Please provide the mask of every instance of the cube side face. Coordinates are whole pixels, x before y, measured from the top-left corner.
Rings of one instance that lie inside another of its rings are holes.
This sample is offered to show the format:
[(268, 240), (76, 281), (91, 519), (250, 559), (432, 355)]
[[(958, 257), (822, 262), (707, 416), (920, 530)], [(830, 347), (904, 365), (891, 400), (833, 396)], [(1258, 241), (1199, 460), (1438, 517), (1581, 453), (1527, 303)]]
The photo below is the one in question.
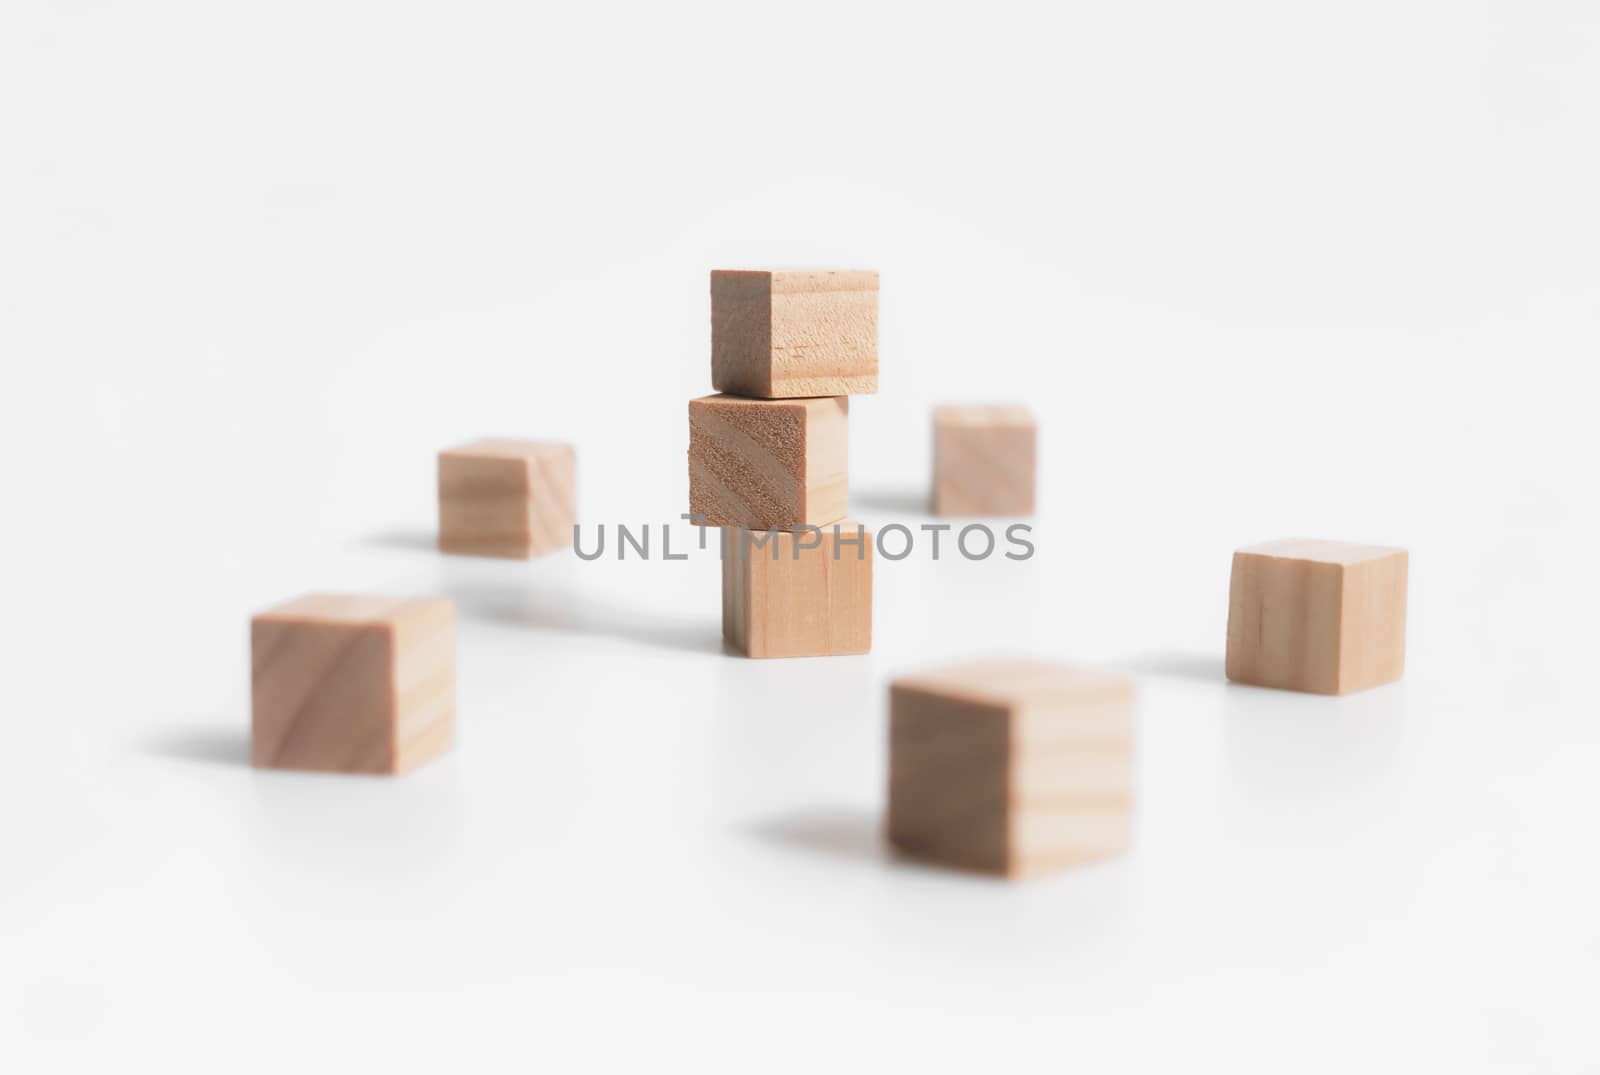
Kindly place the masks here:
[(1134, 701), (1131, 683), (1126, 689), (1081, 701), (1049, 699), (1019, 705), (1014, 719), (1011, 757), (1008, 870), (1014, 876), (1032, 876), (1119, 855), (1130, 845), (1134, 803)]
[(533, 554), (535, 528), (533, 514), (533, 462), (527, 459), (477, 456), (448, 452), (439, 455), (439, 549), (446, 553), (524, 559)]
[(753, 612), (751, 601), (752, 563), (742, 546), (744, 531), (737, 527), (723, 527), (721, 531), (722, 569), (722, 620), (723, 636), (726, 643), (740, 653), (751, 655), (751, 623)]
[(794, 273), (773, 273), (771, 301), (771, 349), (769, 394), (786, 398), (869, 394), (877, 392), (878, 359), (877, 342), (878, 306), (878, 278), (876, 272)]
[(393, 729), (395, 714), (394, 675), (395, 650), (393, 629), (387, 624), (324, 623), (277, 620), (264, 616), (252, 620), (252, 764), (258, 767), (349, 773), (392, 773), (395, 769)]
[(575, 450), (569, 446), (563, 451), (549, 453), (531, 461), (529, 499), (527, 507), (528, 542), (529, 553), (536, 557), (558, 552), (570, 546), (577, 519), (576, 496), (576, 467)]
[(844, 519), (849, 510), (848, 449), (848, 397), (838, 396), (804, 401), (807, 414), (805, 432), (804, 515), (808, 524), (820, 526)]
[(454, 605), (445, 599), (414, 601), (396, 621), (393, 631), (394, 649), (391, 671), (395, 714), (390, 729), (394, 768), (397, 773), (405, 773), (449, 750), (454, 741), (456, 705), (456, 626)]
[(691, 513), (702, 516), (708, 526), (745, 526), (752, 529), (789, 529), (835, 521), (839, 516), (819, 519), (812, 514), (821, 502), (807, 506), (809, 422), (814, 410), (802, 402), (745, 400), (718, 395), (689, 402), (690, 440), (688, 454)]
[(731, 271), (716, 270), (711, 273), (712, 340), (712, 381), (716, 391), (762, 398), (772, 398), (772, 273), (763, 272)]
[[(854, 655), (870, 652), (872, 619), (872, 534), (854, 525), (823, 528), (820, 535), (809, 532), (747, 535), (741, 531), (729, 530), (724, 561), (724, 638), (749, 657), (768, 658)], [(796, 548), (802, 537), (806, 546), (816, 537), (818, 546)]]
[(961, 868), (1003, 874), (1010, 872), (1009, 774), (1011, 750), (1011, 711), (1007, 707), (978, 704), (972, 700), (891, 684), (887, 838), (895, 847), (918, 857)]
[(1408, 576), (1408, 554), (1403, 550), (1381, 558), (1366, 560), (1345, 567), (1342, 593), (1339, 677), (1337, 691), (1342, 694), (1378, 686), (1400, 679), (1404, 674)]
[(998, 516), (1031, 515), (1035, 508), (1037, 431), (1035, 426), (1005, 425), (988, 426), (935, 423), (933, 512), (942, 516)]
[(1227, 639), (1226, 675), (1230, 680), (1253, 685), (1326, 694), (1339, 693), (1343, 592), (1346, 568), (1338, 564), (1287, 559), (1240, 552), (1233, 557)]

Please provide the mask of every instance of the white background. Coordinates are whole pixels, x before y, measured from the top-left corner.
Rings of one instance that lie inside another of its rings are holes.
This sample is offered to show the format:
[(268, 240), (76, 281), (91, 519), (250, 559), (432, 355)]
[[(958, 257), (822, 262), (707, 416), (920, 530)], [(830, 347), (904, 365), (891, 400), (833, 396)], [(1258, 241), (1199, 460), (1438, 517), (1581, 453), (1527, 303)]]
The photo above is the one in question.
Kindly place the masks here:
[[(1595, 370), (1600, 324), (1600, 9), (1590, 0), (915, 5), (619, 4), (7, 0), (0, 12), (0, 448), (6, 504), (0, 577), (0, 1065), (11, 1071), (119, 1070), (144, 1057), (173, 1070), (775, 1069), (1321, 1072), (1600, 1071), (1600, 721), (1596, 721)], [(876, 268), (882, 273), (881, 393), (852, 403), (853, 511), (871, 524), (921, 520), (933, 402), (1025, 400), (1041, 419), (1040, 510), (1033, 561), (879, 563), (874, 652), (863, 658), (753, 663), (721, 653), (716, 561), (502, 563), (432, 553), (434, 452), (485, 433), (574, 440), (586, 523), (673, 521), (686, 508), (686, 399), (709, 392), (708, 269), (778, 264)], [(968, 653), (1011, 652), (1107, 664), (1141, 678), (1138, 843), (1123, 861), (1021, 886), (894, 861), (879, 847), (888, 677)], [(252, 772), (246, 763), (248, 615), (314, 588), (454, 596), (459, 605), (459, 745), (448, 758), (400, 781)], [(1406, 545), (1412, 553), (1409, 673), (1401, 684), (1341, 700), (1228, 686), (1221, 677), (1229, 554), (1238, 545), (1291, 534)]]

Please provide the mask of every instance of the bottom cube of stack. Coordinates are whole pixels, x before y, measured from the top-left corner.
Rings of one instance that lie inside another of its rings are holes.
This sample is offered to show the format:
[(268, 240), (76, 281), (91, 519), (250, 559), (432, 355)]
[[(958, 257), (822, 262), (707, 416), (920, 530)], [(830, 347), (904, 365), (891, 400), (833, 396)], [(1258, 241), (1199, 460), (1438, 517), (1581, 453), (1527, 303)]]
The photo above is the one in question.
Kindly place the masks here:
[(857, 522), (843, 521), (816, 528), (797, 531), (751, 531), (736, 527), (722, 527), (723, 637), (739, 653), (755, 658), (864, 654), (871, 648), (873, 535)]
[(901, 850), (947, 865), (1021, 878), (1117, 854), (1128, 846), (1131, 831), (1134, 691), (1131, 681), (1111, 675), (1028, 661), (997, 660), (958, 665), (895, 680), (891, 685), (888, 839)]

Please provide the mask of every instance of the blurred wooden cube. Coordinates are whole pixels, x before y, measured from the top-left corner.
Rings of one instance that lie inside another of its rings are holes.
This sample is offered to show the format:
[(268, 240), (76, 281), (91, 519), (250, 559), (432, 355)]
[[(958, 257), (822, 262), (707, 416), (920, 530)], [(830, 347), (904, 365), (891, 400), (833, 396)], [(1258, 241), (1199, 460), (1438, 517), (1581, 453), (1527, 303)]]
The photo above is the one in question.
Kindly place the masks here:
[(726, 526), (722, 532), (723, 606), (723, 636), (736, 651), (753, 658), (826, 656), (868, 653), (871, 649), (873, 534), (856, 522), (846, 521), (809, 530), (757, 532)]
[(760, 398), (793, 398), (875, 393), (877, 389), (877, 333), (878, 273), (869, 271), (751, 271), (717, 270), (711, 273), (713, 386), (720, 392)]
[(1239, 549), (1233, 556), (1227, 638), (1226, 672), (1228, 679), (1248, 684), (1325, 694), (1346, 694), (1398, 680), (1404, 672), (1408, 555), (1405, 549), (1303, 539), (1287, 539)]
[(252, 763), (258, 767), (352, 773), (402, 774), (445, 752), (453, 742), (455, 709), (455, 616), (453, 603), (444, 599), (396, 599), (364, 596), (309, 595), (257, 615), (251, 621), (252, 679)]
[(743, 526), (753, 529), (796, 529), (802, 526), (829, 524), (843, 519), (848, 510), (848, 398), (838, 397), (785, 400), (761, 400), (718, 394), (689, 402), (690, 443), (688, 448), (690, 511), (712, 526)]
[(1020, 660), (986, 660), (895, 679), (890, 686), (890, 760), (887, 835), (904, 852), (947, 865), (1017, 877), (1031, 876), (1115, 855), (1129, 846), (1133, 803), (1134, 687), (1126, 678), (1060, 665)]
[(1027, 408), (1020, 406), (951, 405), (934, 409), (934, 470), (933, 513), (942, 516), (1019, 516), (1032, 514), (1035, 508), (1036, 451), (1037, 426)]
[(567, 443), (508, 439), (485, 439), (441, 452), (438, 458), (439, 519), (439, 548), (446, 553), (520, 559), (540, 556), (570, 547), (576, 519), (575, 449)]

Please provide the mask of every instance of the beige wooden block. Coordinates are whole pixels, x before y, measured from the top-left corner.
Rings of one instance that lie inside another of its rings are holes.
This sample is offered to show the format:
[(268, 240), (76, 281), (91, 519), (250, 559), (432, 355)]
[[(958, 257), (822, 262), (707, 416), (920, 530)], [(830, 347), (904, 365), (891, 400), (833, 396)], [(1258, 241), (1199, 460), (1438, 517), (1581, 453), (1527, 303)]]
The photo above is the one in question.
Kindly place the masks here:
[(1398, 680), (1404, 671), (1408, 554), (1404, 549), (1305, 539), (1287, 539), (1239, 549), (1233, 557), (1227, 639), (1226, 673), (1230, 681), (1323, 694), (1346, 694)]
[(571, 444), (511, 439), (485, 439), (441, 452), (438, 458), (439, 514), (439, 548), (446, 553), (522, 559), (545, 555), (570, 547), (576, 519), (575, 452)]
[(937, 407), (934, 411), (934, 470), (933, 513), (942, 516), (1016, 516), (1032, 514), (1035, 508), (1036, 424), (1028, 410), (1021, 406), (962, 405)]
[(890, 754), (887, 835), (904, 852), (948, 865), (1021, 878), (1121, 854), (1130, 843), (1133, 801), (1134, 687), (1126, 678), (1061, 665), (1022, 660), (984, 660), (894, 679), (890, 688)]
[(723, 606), (723, 636), (734, 649), (752, 658), (826, 656), (868, 653), (871, 649), (873, 534), (856, 522), (845, 521), (807, 531), (753, 532), (729, 526), (722, 530)]
[(787, 400), (760, 400), (718, 394), (689, 402), (690, 443), (688, 448), (690, 511), (712, 526), (744, 526), (753, 529), (788, 529), (837, 522), (848, 512), (848, 398), (834, 397)]
[(308, 595), (252, 618), (252, 763), (258, 767), (354, 773), (402, 774), (445, 752), (453, 742), (455, 709), (455, 618), (453, 602), (443, 599), (402, 599), (338, 595)]
[(877, 333), (878, 273), (870, 271), (751, 271), (717, 270), (711, 273), (713, 386), (720, 392), (763, 398), (793, 398), (875, 393), (877, 389)]

